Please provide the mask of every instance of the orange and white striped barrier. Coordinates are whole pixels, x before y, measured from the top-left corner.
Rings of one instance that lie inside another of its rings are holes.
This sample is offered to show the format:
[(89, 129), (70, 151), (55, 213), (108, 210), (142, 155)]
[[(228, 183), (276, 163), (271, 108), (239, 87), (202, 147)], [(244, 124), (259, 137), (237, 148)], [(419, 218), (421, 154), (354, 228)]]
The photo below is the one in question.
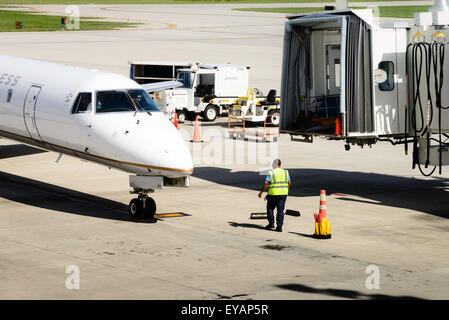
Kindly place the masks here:
[(321, 217), (326, 217), (326, 191), (324, 190), (320, 190), (320, 201), (319, 214), (323, 216)]

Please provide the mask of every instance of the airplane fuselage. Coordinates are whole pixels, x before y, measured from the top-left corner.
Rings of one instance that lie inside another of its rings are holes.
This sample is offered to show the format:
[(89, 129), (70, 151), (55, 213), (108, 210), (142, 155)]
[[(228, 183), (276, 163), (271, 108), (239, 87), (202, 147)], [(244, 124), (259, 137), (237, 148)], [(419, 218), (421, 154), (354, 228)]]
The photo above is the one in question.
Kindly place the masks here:
[(58, 64), (0, 55), (0, 136), (49, 150), (70, 155), (122, 170), (133, 174), (178, 177), (190, 175), (193, 171), (191, 155), (182, 137), (168, 119), (157, 108), (139, 84), (121, 75)]

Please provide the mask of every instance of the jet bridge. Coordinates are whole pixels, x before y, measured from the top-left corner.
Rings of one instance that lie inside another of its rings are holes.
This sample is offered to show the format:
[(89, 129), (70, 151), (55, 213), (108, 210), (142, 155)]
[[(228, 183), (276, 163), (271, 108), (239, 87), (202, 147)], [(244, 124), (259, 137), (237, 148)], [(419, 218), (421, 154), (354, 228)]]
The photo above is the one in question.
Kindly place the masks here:
[(280, 130), (293, 136), (300, 135), (305, 137), (322, 136), (365, 144), (374, 143), (379, 136), (400, 136), (404, 134), (404, 113), (405, 89), (402, 82), (405, 72), (405, 54), (407, 42), (406, 29), (404, 25), (393, 25), (383, 28), (373, 25), (372, 10), (338, 10), (288, 16), (285, 25), (281, 95), (281, 113)]

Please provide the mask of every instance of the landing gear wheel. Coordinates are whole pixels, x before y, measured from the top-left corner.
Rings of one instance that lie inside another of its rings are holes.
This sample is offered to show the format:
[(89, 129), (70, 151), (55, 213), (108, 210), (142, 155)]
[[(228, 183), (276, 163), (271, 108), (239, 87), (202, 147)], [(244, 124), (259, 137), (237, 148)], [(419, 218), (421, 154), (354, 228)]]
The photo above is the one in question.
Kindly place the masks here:
[(177, 112), (178, 120), (179, 122), (184, 123), (187, 119), (188, 118), (187, 113), (185, 110), (178, 110)]
[(278, 110), (270, 110), (268, 113), (267, 122), (270, 123), (270, 126), (275, 126), (275, 127), (279, 126), (280, 122), (280, 115)]
[(142, 216), (143, 211), (143, 207), (141, 202), (139, 199), (135, 198), (130, 201), (129, 208), (129, 214), (134, 218), (138, 218)]
[(156, 211), (156, 203), (153, 198), (149, 197), (147, 197), (145, 201), (146, 201), (145, 204), (144, 215), (147, 217), (154, 218)]
[(203, 119), (209, 122), (213, 121), (217, 118), (218, 114), (217, 108), (214, 105), (210, 104), (205, 108), (205, 109), (202, 114)]

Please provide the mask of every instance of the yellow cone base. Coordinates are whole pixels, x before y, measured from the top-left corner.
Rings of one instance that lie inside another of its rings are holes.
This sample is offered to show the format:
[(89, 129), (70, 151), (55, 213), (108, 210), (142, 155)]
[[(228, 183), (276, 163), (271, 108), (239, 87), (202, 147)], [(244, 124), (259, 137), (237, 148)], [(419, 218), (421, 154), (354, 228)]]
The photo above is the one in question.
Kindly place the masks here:
[(313, 238), (318, 239), (329, 239), (331, 238), (331, 234), (327, 235), (319, 235), (315, 234), (314, 233)]
[(331, 237), (331, 228), (330, 221), (325, 217), (324, 216), (321, 220), (321, 222), (315, 222), (315, 233), (313, 236), (313, 238), (320, 239), (330, 239)]

